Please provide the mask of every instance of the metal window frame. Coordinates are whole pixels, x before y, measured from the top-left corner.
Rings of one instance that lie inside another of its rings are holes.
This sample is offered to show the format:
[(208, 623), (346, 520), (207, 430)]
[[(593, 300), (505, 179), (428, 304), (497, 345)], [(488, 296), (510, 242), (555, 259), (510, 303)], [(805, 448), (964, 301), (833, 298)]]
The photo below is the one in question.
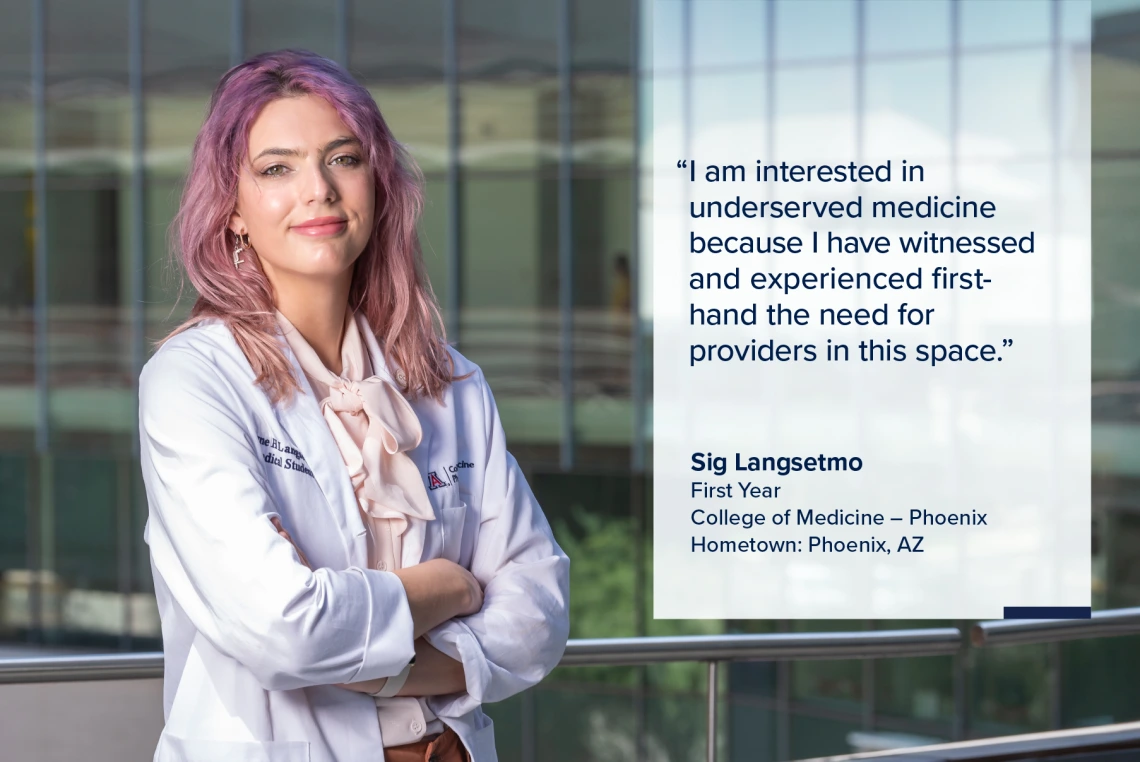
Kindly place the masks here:
[(572, 82), (573, 0), (558, 0), (557, 56), (558, 88), (558, 132), (559, 144), (557, 212), (558, 218), (558, 247), (560, 351), (561, 429), (559, 460), (561, 471), (568, 472), (574, 468), (575, 459), (574, 340), (573, 219), (572, 193), (573, 153), (573, 101)]
[(461, 323), (460, 319), (462, 284), (463, 211), (462, 207), (461, 126), (461, 99), (459, 67), (458, 34), (459, 15), (458, 0), (444, 0), (444, 75), (447, 94), (448, 119), (447, 132), (447, 206), (448, 212), (446, 269), (448, 276), (448, 288), (444, 318), (445, 330), (450, 342), (459, 347), (461, 339)]

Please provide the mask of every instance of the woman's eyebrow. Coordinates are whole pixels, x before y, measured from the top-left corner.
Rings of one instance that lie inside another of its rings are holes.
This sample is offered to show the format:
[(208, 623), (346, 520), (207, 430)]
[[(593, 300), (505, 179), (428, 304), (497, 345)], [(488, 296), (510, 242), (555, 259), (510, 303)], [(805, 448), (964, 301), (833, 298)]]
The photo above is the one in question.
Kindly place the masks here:
[[(305, 153), (298, 149), (280, 148), (267, 148), (259, 153), (253, 160), (256, 161), (264, 156), (302, 157)], [(360, 145), (359, 141), (355, 138), (350, 136), (335, 138), (327, 144), (321, 150), (321, 154), (343, 146), (351, 144)]]
[(348, 144), (354, 144), (360, 147), (360, 142), (355, 137), (348, 136), (335, 139), (329, 143), (322, 149), (322, 153), (330, 151)]

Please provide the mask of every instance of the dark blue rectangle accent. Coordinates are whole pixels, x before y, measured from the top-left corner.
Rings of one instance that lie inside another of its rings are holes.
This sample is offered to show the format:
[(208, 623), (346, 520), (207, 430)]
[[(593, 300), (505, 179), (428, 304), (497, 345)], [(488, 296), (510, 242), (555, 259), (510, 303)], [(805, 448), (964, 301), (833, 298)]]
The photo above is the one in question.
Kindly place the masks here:
[(1092, 611), (1090, 607), (1014, 607), (1006, 606), (1004, 610), (1004, 619), (1090, 619)]

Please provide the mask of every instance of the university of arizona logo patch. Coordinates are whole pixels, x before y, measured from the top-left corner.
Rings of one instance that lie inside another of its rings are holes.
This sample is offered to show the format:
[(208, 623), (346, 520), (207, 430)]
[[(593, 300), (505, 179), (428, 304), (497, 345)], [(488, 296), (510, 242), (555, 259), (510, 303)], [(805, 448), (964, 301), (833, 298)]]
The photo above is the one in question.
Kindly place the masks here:
[[(461, 470), (474, 468), (474, 464), (468, 461), (460, 460), (454, 464), (429, 472), (428, 477), (430, 491), (453, 486), (459, 482), (460, 472)], [(440, 477), (439, 472), (444, 471), (444, 476)]]

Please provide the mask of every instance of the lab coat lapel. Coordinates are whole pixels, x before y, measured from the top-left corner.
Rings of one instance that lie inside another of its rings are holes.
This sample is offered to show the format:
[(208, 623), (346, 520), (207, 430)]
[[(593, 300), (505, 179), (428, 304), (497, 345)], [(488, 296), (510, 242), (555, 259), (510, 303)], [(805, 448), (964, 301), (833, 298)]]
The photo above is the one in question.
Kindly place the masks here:
[(319, 486), (324, 494), (333, 519), (341, 533), (350, 565), (368, 568), (368, 537), (345, 464), (327, 423), (320, 412), (319, 403), (296, 356), (283, 339), (282, 346), (293, 367), (294, 373), (300, 384), (302, 393), (295, 396), (289, 404), (277, 406), (279, 424), (297, 441), (305, 443), (302, 452)]
[[(407, 528), (402, 537), (401, 563), (404, 568), (421, 563), (425, 542), (425, 537), (429, 524), (437, 526), (438, 520), (429, 521), (409, 516)], [(358, 313), (356, 317), (359, 331), (369, 355), (373, 373), (393, 384), (398, 391), (402, 386), (396, 383), (391, 374), (373, 331), (364, 316)], [(420, 443), (419, 448), (426, 448), (428, 431), (424, 430), (425, 440)], [(435, 509), (430, 500), (428, 502), (434, 513)], [(414, 450), (407, 453), (411, 456)]]

